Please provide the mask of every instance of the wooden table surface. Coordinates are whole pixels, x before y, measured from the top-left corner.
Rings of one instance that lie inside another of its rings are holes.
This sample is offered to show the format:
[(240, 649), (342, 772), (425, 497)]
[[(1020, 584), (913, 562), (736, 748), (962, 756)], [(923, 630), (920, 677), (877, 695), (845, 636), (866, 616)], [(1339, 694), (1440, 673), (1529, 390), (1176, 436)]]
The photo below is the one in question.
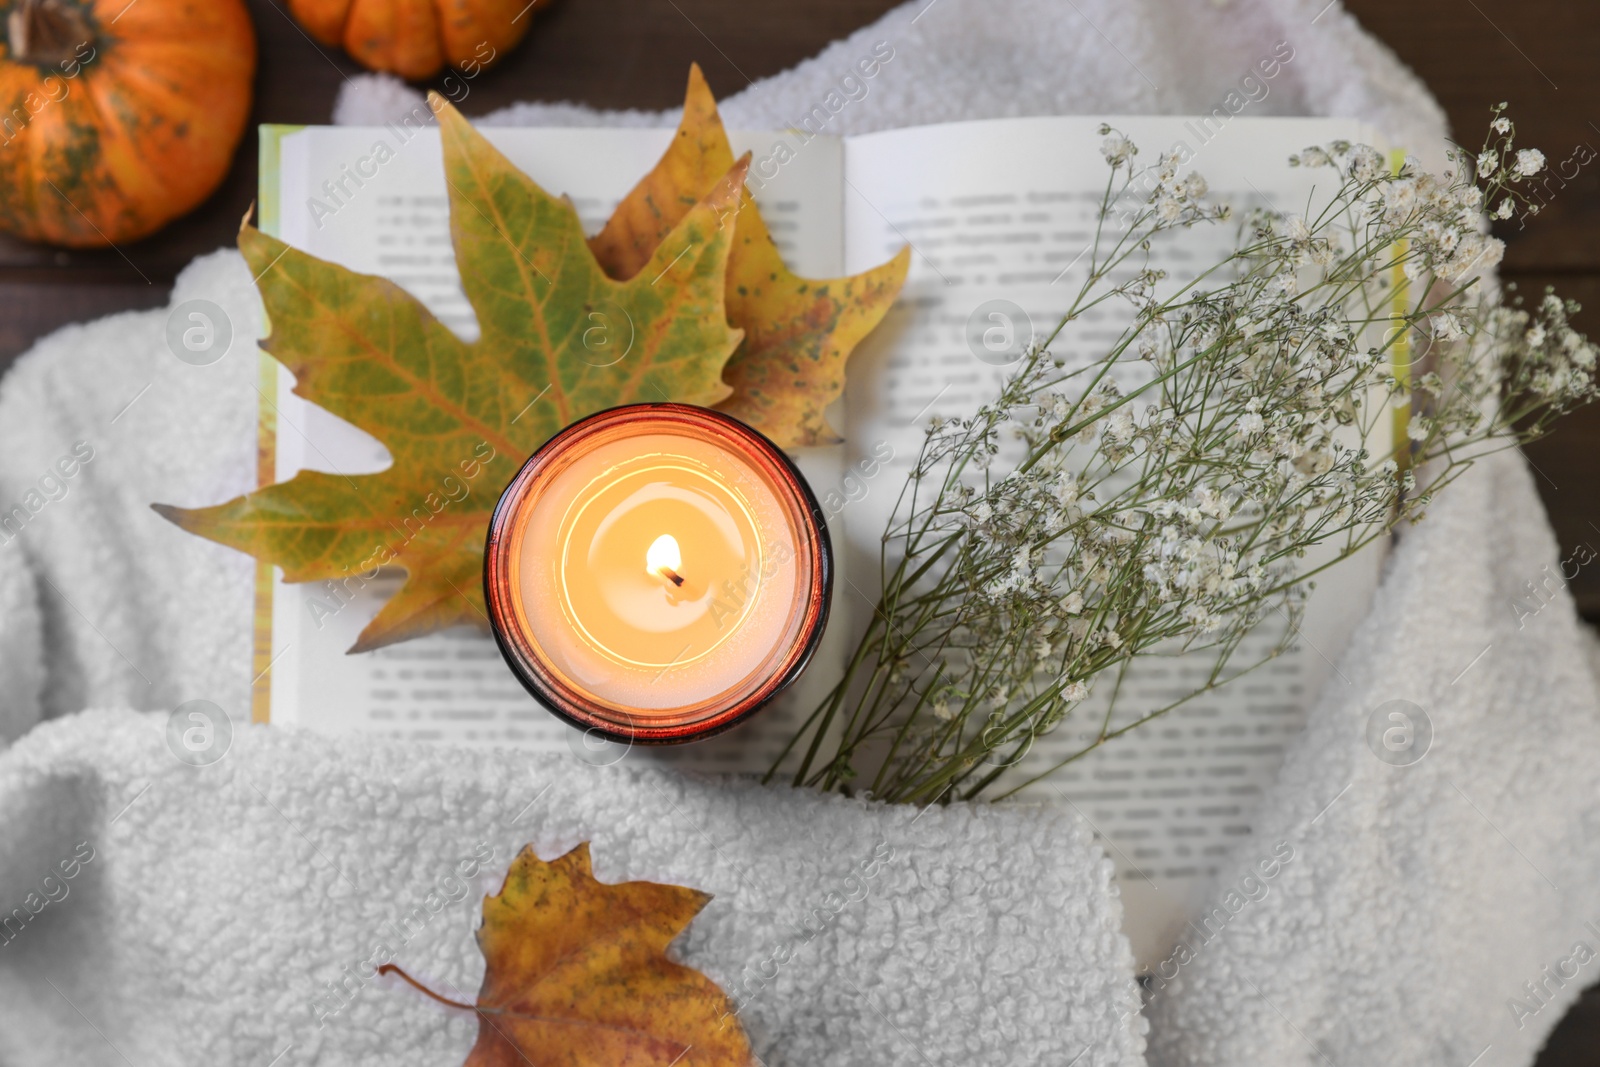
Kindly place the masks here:
[[(522, 99), (571, 100), (602, 107), (668, 108), (679, 104), (687, 64), (698, 60), (719, 97), (788, 67), (895, 6), (896, 0), (808, 0), (804, 3), (753, 5), (746, 0), (556, 0), (523, 45), (502, 64), (474, 80), (463, 108), (470, 116)], [(1553, 162), (1567, 159), (1576, 147), (1600, 145), (1600, 22), (1591, 3), (1551, 0), (1346, 0), (1346, 6), (1425, 80), (1448, 111), (1454, 131), (1468, 144), (1478, 144), (1492, 104), (1511, 100), (1522, 146), (1540, 146)], [(113, 251), (63, 252), (0, 240), (0, 370), (44, 334), (68, 322), (165, 303), (175, 274), (195, 255), (231, 244), (239, 220), (256, 194), (255, 137), (247, 136), (224, 185), (200, 210), (152, 238)], [(1524, 230), (1505, 228), (1508, 250), (1502, 275), (1533, 294), (1548, 285), (1600, 309), (1600, 165), (1592, 165), (1554, 195), (1543, 215)], [(360, 69), (341, 55), (317, 48), (286, 16), (277, 0), (248, 0), (261, 43), (253, 122), (326, 123), (338, 88)], [(1600, 409), (1570, 417), (1555, 435), (1528, 450), (1564, 553), (1583, 543), (1600, 544)], [(1592, 990), (1555, 1033), (1539, 1063), (1543, 1067), (1600, 1065), (1600, 990)], [(1587, 617), (1600, 620), (1600, 567), (1579, 572), (1572, 589)], [(1600, 335), (1600, 310), (1578, 316), (1579, 327)]]

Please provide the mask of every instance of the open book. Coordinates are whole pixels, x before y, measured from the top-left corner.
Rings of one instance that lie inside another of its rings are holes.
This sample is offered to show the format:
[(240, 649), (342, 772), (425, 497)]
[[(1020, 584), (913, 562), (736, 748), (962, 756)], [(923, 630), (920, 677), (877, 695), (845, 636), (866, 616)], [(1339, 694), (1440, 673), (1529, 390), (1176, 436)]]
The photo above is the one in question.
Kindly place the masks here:
[[(764, 772), (809, 710), (839, 676), (847, 649), (877, 597), (879, 539), (931, 415), (960, 415), (994, 392), (1014, 354), (1052, 328), (1082, 279), (1107, 169), (1099, 153), (1098, 119), (1032, 117), (923, 127), (839, 139), (798, 132), (732, 135), (735, 152), (753, 152), (750, 186), (789, 265), (803, 276), (828, 277), (865, 270), (909, 244), (914, 252), (908, 280), (896, 307), (852, 359), (844, 409), (834, 419), (847, 443), (795, 456), (828, 514), (838, 566), (830, 633), (796, 689), (738, 730), (699, 745), (625, 752), (597, 747), (535, 704), (504, 664), (491, 637), (465, 629), (353, 656), (344, 653), (399, 581), (380, 578), (354, 597), (336, 584), (285, 585), (269, 566), (258, 568), (254, 719), (338, 733), (368, 732), (425, 742), (528, 746), (603, 765), (622, 757), (719, 772)], [(1022, 795), (1025, 801), (1071, 805), (1090, 821), (1118, 865), (1130, 934), (1141, 963), (1152, 967), (1179, 937), (1187, 914), (1210, 909), (1196, 895), (1234, 840), (1249, 833), (1250, 813), (1371, 598), (1380, 556), (1368, 551), (1323, 578), (1310, 604), (1298, 651), (1107, 746)], [(263, 128), (262, 228), (314, 255), (396, 281), (463, 337), (476, 337), (476, 320), (460, 289), (450, 241), (441, 147), (434, 129), (395, 125), (387, 128)], [(1181, 145), (1219, 198), (1301, 211), (1328, 174), (1287, 167), (1290, 152), (1340, 138), (1378, 143), (1371, 130), (1341, 119), (1112, 119), (1148, 156)], [(569, 194), (591, 233), (667, 146), (671, 129), (494, 129), (485, 135), (550, 192)], [(262, 481), (286, 480), (302, 468), (350, 474), (382, 470), (390, 459), (375, 439), (291, 394), (289, 372), (262, 355)], [(1181, 659), (1140, 670), (1124, 682), (1119, 707), (1159, 707), (1202, 683), (1212, 660), (1204, 657), (1189, 671)], [(1227, 254), (1236, 232), (1227, 225), (1197, 228), (1155, 249), (1159, 265), (1180, 281)], [(1085, 360), (1114, 340), (1124, 324), (1108, 310), (1091, 316), (1056, 348), (1057, 357)], [(1099, 729), (1098, 717), (1041, 739), (1027, 760), (1048, 766)], [(1259, 634), (1264, 648), (1282, 631)]]

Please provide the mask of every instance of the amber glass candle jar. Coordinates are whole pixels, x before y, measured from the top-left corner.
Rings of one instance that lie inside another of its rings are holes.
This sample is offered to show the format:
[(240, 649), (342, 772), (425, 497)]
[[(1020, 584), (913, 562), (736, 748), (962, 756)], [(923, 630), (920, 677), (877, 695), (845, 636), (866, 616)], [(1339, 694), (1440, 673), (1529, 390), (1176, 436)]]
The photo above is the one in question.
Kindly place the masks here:
[(747, 718), (798, 677), (819, 643), (828, 615), (832, 580), (831, 547), (818, 503), (802, 476), (781, 450), (752, 428), (714, 411), (674, 403), (618, 407), (585, 418), (553, 437), (532, 456), (506, 488), (490, 522), (485, 561), (485, 589), (492, 629), (508, 664), (533, 695), (568, 723), (615, 740), (649, 745), (707, 738)]

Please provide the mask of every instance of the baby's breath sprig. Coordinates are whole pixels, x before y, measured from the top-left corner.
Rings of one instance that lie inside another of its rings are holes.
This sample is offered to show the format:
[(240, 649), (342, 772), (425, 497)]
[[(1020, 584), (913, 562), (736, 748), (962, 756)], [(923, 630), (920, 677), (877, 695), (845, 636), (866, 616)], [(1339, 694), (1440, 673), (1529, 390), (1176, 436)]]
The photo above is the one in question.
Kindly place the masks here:
[[(1234, 662), (1246, 635), (1273, 621), (1283, 629), (1268, 658), (1292, 644), (1310, 579), (1403, 523), (1419, 520), (1434, 495), (1483, 455), (1542, 435), (1556, 416), (1595, 397), (1595, 346), (1568, 325), (1577, 306), (1549, 294), (1532, 309), (1501, 305), (1489, 279), (1503, 246), (1485, 230), (1484, 205), (1497, 217), (1533, 208), (1517, 187), (1544, 166), (1537, 151), (1517, 148), (1502, 104), (1481, 153), (1456, 150), (1452, 169), (1434, 176), (1411, 161), (1394, 171), (1374, 148), (1340, 142), (1299, 152), (1291, 165), (1332, 169), (1338, 192), (1308, 216), (1257, 210), (1244, 219), (1234, 251), (1191, 283), (1174, 288), (1148, 262), (1152, 244), (1170, 230), (1223, 223), (1229, 210), (1207, 201), (1205, 182), (1168, 154), (1141, 168), (1132, 142), (1105, 126), (1102, 153), (1110, 170), (1087, 276), (1060, 324), (975, 415), (932, 423), (883, 537), (881, 597), (842, 679), (790, 744), (804, 746), (795, 783), (915, 803), (1010, 793), (1265, 661)], [(1138, 657), (1177, 651), (1208, 656), (1212, 666), (1202, 687), (1114, 727), (1110, 701), (1091, 742), (1051, 767), (1014, 773), (1021, 757)], [(1050, 353), (1070, 325), (1109, 300), (1128, 304), (1132, 319), (1110, 350), (1076, 363)], [(1411, 412), (1395, 455), (1373, 455), (1367, 444), (1406, 405)], [(1417, 354), (1396, 370), (1400, 344)]]

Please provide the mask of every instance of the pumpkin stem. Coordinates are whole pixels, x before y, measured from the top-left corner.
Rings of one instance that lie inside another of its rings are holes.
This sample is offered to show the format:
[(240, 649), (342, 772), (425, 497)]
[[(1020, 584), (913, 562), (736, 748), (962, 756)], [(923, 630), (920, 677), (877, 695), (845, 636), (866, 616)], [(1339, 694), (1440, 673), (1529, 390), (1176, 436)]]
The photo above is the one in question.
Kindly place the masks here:
[(7, 20), (7, 32), (12, 56), (15, 60), (43, 65), (55, 65), (74, 59), (83, 45), (89, 43), (94, 35), (91, 25), (81, 10), (60, 0), (23, 0), (20, 6), (12, 10)]

